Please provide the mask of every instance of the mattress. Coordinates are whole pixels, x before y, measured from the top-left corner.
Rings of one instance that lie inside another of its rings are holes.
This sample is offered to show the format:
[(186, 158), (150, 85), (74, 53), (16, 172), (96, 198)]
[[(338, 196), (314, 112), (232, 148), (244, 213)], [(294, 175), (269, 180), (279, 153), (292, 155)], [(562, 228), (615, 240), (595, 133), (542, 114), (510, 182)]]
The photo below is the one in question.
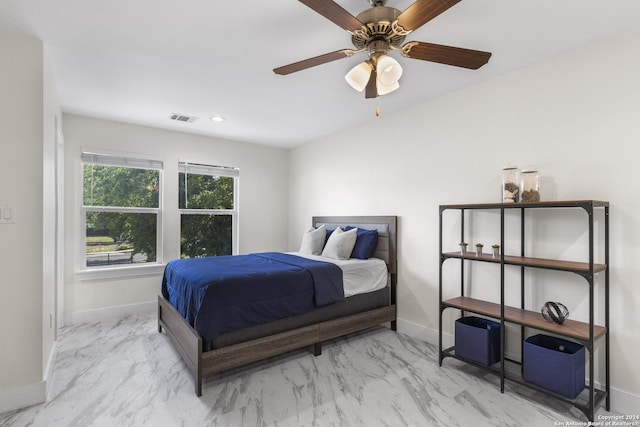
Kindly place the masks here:
[(317, 255), (313, 255), (296, 252), (289, 252), (293, 255), (319, 261), (331, 263), (340, 267), (343, 273), (344, 296), (348, 297), (364, 293), (372, 292), (386, 287), (388, 282), (388, 272), (386, 263), (383, 260), (375, 258), (365, 259), (357, 259), (353, 258), (346, 260), (338, 260)]

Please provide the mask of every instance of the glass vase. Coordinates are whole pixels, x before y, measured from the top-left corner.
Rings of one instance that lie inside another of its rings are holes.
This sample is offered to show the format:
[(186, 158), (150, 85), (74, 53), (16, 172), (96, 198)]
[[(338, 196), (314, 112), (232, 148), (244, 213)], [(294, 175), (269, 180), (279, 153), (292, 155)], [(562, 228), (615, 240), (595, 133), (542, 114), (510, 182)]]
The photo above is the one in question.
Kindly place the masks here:
[(515, 166), (507, 166), (502, 169), (502, 178), (501, 195), (503, 203), (509, 203), (518, 202), (519, 198), (519, 169)]
[(530, 169), (526, 170), (523, 170), (520, 176), (520, 202), (538, 202), (541, 200), (540, 193), (540, 176), (537, 170)]

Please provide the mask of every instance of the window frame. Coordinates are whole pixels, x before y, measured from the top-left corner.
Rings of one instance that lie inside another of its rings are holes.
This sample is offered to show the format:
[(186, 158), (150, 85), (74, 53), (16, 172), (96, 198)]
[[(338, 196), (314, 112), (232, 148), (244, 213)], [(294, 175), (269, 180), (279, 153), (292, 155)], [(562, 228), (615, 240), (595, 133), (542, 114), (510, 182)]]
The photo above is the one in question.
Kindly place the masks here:
[[(80, 157), (79, 180), (80, 214), (80, 231), (78, 241), (78, 248), (82, 248), (78, 253), (78, 274), (80, 278), (86, 280), (115, 277), (135, 276), (158, 273), (163, 271), (163, 216), (164, 182), (164, 167), (163, 160), (157, 157), (146, 155), (113, 151), (88, 149), (82, 148)], [(86, 221), (88, 212), (108, 212), (133, 214), (140, 213), (152, 213), (156, 215), (156, 258), (154, 262), (91, 266), (87, 266), (86, 239)], [(124, 167), (139, 169), (158, 170), (158, 208), (146, 207), (92, 206), (85, 206), (84, 201), (84, 165), (92, 163), (105, 166)]]
[[(178, 161), (178, 181), (181, 173), (192, 174), (206, 175), (214, 177), (229, 177), (233, 178), (233, 209), (202, 209), (180, 208), (179, 204), (180, 194), (178, 197), (179, 225), (179, 243), (182, 239), (182, 215), (210, 215), (221, 216), (230, 215), (232, 223), (232, 255), (238, 255), (239, 205), (239, 199), (238, 195), (240, 174), (239, 168), (235, 167), (217, 166), (198, 163), (193, 163), (185, 161)], [(181, 253), (181, 247), (178, 247), (178, 253)], [(185, 194), (185, 201), (188, 199)]]

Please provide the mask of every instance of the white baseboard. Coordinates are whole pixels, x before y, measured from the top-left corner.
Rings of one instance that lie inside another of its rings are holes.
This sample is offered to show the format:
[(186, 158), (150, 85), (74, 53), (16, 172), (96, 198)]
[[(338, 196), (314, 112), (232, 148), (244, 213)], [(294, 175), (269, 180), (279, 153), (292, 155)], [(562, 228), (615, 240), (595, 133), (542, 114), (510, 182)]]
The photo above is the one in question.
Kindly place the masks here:
[[(406, 334), (412, 337), (429, 343), (438, 346), (439, 344), (439, 331), (402, 319), (397, 320), (398, 331)], [(452, 334), (447, 333), (443, 333), (443, 346), (446, 348), (454, 345), (454, 338)]]
[[(51, 376), (55, 367), (55, 358), (57, 350), (57, 342), (54, 342), (43, 375), (43, 380), (36, 383), (3, 389), (0, 389), (0, 413), (11, 411), (42, 403), (47, 401), (49, 393), (49, 387), (51, 383)], [(157, 303), (153, 300), (152, 302), (133, 304), (102, 309), (90, 310), (72, 313), (65, 313), (64, 319), (66, 325), (74, 325), (96, 321), (117, 318), (121, 318), (128, 315), (136, 315), (152, 313), (157, 309)]]
[(46, 401), (46, 390), (47, 386), (45, 381), (40, 381), (40, 382), (4, 389), (0, 389), (0, 413), (11, 411), (42, 403)]
[(155, 301), (111, 307), (98, 309), (81, 311), (68, 313), (65, 313), (64, 317), (65, 325), (76, 325), (104, 320), (121, 318), (130, 315), (139, 315), (152, 313), (157, 310), (157, 302)]
[(49, 389), (57, 352), (57, 342), (54, 340), (47, 362), (43, 376), (43, 381), (39, 382), (6, 389), (0, 389), (0, 413), (11, 411), (27, 407), (46, 402), (49, 395)]
[[(640, 415), (637, 408), (640, 408), (640, 396), (621, 390), (611, 387), (611, 411), (627, 415)], [(397, 320), (398, 331), (420, 340), (428, 342), (430, 344), (437, 346), (439, 345), (439, 331), (402, 319)], [(443, 347), (447, 348), (455, 344), (453, 334), (443, 333)], [(598, 387), (603, 388), (599, 383)]]
[(57, 352), (57, 341), (54, 341), (53, 343), (45, 369), (43, 377), (45, 382), (45, 401), (49, 401), (49, 396), (52, 375), (54, 370)]
[(627, 415), (640, 415), (638, 409), (640, 406), (640, 396), (636, 395), (620, 390), (611, 387), (611, 409), (616, 412)]

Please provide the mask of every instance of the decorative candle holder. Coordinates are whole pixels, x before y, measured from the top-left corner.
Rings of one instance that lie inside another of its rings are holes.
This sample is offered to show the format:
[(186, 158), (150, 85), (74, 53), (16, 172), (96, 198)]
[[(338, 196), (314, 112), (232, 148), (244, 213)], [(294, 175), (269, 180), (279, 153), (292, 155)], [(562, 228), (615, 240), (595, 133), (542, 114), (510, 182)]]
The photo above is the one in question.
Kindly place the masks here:
[(500, 256), (500, 245), (496, 244), (492, 245), (492, 250), (493, 258), (499, 258)]
[(467, 248), (468, 244), (465, 242), (461, 242), (460, 244), (459, 242), (460, 250), (461, 254), (464, 255), (467, 253)]

